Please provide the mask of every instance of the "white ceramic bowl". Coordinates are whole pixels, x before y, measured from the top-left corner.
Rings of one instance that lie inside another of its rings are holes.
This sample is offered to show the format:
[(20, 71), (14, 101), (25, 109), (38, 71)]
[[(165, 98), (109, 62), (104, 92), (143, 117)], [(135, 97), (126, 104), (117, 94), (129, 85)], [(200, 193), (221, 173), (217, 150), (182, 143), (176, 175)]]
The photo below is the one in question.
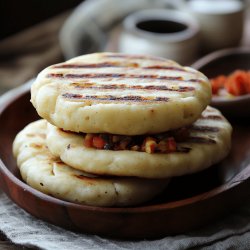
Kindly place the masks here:
[[(246, 70), (250, 70), (250, 48), (231, 48), (217, 51), (209, 54), (195, 62), (192, 67), (197, 69), (205, 74), (209, 78), (213, 78), (217, 76), (222, 74), (227, 75), (238, 69)], [(250, 94), (245, 94), (247, 95), (237, 96), (230, 98), (225, 97), (213, 96), (211, 103), (211, 105), (221, 110), (226, 116), (243, 117), (250, 117)]]
[[(188, 64), (192, 62), (196, 59), (199, 48), (199, 27), (197, 21), (190, 15), (184, 12), (180, 11), (157, 9), (152, 9), (150, 10), (144, 10), (133, 13), (125, 18), (123, 24), (123, 31), (120, 37), (119, 46), (119, 51), (125, 53), (150, 54), (155, 56), (159, 56), (174, 60), (182, 64)], [(161, 26), (162, 23), (162, 30)]]

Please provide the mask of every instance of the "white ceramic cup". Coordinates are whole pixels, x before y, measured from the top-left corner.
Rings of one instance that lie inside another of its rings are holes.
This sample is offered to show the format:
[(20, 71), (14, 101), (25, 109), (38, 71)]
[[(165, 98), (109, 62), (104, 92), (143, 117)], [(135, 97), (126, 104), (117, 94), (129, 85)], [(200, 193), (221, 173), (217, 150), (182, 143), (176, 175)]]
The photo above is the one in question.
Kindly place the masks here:
[(244, 13), (245, 5), (243, 1), (237, 0), (190, 0), (186, 5), (185, 10), (193, 15), (198, 21), (200, 26), (201, 32), (201, 43), (203, 52), (209, 52), (220, 49), (224, 48), (237, 46), (240, 42), (242, 37), (243, 32), (244, 20)]
[(121, 34), (119, 42), (119, 51), (124, 53), (147, 54), (163, 57), (174, 60), (182, 64), (188, 64), (196, 59), (199, 48), (199, 27), (196, 20), (189, 14), (181, 11), (157, 9), (152, 9), (148, 10), (144, 10), (133, 13), (126, 18), (123, 23), (123, 31)]

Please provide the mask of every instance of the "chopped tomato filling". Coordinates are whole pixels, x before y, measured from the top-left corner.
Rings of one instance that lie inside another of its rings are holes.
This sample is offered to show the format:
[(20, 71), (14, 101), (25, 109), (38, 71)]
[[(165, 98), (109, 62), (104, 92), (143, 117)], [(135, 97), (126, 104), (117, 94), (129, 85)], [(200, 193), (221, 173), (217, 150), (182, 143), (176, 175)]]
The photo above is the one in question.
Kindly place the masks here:
[(105, 142), (100, 136), (94, 136), (93, 139), (93, 146), (98, 149), (103, 149), (106, 143)]
[(84, 139), (84, 146), (91, 148), (111, 150), (127, 150), (144, 152), (151, 153), (168, 153), (177, 151), (177, 142), (186, 140), (185, 139), (189, 136), (189, 132), (188, 128), (182, 128), (177, 130), (160, 134), (153, 135), (127, 136), (122, 135), (102, 134), (103, 133), (97, 134), (85, 134)]
[(84, 145), (87, 147), (93, 147), (93, 141), (94, 135), (92, 134), (86, 134), (84, 141)]
[(228, 76), (222, 75), (220, 75), (212, 79), (210, 79), (212, 87), (212, 93), (216, 95), (218, 95), (220, 90), (224, 89), (229, 93), (236, 96), (243, 95), (250, 93), (250, 71), (238, 70), (236, 70)]

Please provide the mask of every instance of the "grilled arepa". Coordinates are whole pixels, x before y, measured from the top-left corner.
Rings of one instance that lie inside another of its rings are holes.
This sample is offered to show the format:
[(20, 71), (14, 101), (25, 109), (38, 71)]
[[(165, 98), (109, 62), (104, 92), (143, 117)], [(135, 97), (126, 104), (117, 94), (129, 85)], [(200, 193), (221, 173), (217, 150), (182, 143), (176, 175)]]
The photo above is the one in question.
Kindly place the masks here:
[(125, 206), (138, 204), (150, 199), (162, 191), (168, 183), (167, 179), (160, 180), (134, 178), (100, 177), (76, 170), (65, 164), (58, 158), (51, 155), (46, 145), (46, 131), (47, 121), (43, 120), (39, 120), (28, 125), (17, 135), (13, 145), (13, 150), (14, 154), (17, 158), (17, 162), (23, 179), (31, 186), (40, 191), (58, 198), (74, 202), (88, 205), (105, 206)]
[[(60, 157), (62, 161), (75, 168), (81, 170), (91, 173), (104, 175), (133, 176), (148, 178), (164, 178), (192, 173), (202, 170), (222, 160), (228, 153), (230, 149), (232, 128), (228, 121), (222, 115), (218, 110), (208, 106), (197, 121), (191, 125), (178, 131), (169, 132), (165, 134), (145, 135), (139, 138), (136, 136), (124, 136), (122, 140), (117, 140), (118, 136), (113, 135), (93, 135), (89, 134), (68, 132), (49, 124), (47, 128), (47, 144), (51, 153), (57, 157)], [(98, 136), (101, 138), (116, 138), (112, 145), (97, 149), (101, 144), (98, 140)], [(85, 142), (92, 136), (97, 136), (97, 141), (92, 144)], [(124, 146), (124, 137), (128, 143)], [(153, 152), (149, 151), (153, 148), (157, 149)], [(166, 149), (164, 153), (164, 146)]]
[(191, 124), (199, 117), (210, 101), (211, 97), (211, 88), (208, 79), (201, 73), (188, 67), (183, 67), (172, 61), (156, 57), (113, 53), (96, 53), (75, 58), (63, 63), (50, 66), (39, 74), (31, 89), (31, 100), (39, 115), (57, 127), (74, 132), (95, 133), (107, 133), (127, 135), (153, 134), (178, 128)]

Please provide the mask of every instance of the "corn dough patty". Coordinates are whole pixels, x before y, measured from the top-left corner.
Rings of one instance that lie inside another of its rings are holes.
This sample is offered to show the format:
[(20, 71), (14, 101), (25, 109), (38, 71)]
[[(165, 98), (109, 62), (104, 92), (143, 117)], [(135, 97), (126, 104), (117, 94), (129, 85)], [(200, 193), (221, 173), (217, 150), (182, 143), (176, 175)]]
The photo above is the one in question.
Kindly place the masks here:
[(84, 146), (84, 134), (80, 134), (64, 131), (48, 123), (47, 144), (52, 154), (63, 159), (61, 160), (77, 169), (92, 173), (99, 174), (123, 176), (133, 176), (149, 178), (164, 178), (192, 173), (202, 170), (222, 160), (229, 152), (231, 145), (231, 138), (232, 128), (228, 121), (224, 118), (220, 112), (214, 108), (208, 106), (199, 119), (189, 127), (189, 134), (185, 140), (177, 143), (177, 149), (175, 152), (161, 153), (151, 153), (128, 150), (109, 150), (92, 148)]
[(27, 125), (16, 137), (13, 146), (13, 151), (20, 169), (21, 176), (25, 182), (34, 188), (46, 194), (49, 194), (60, 199), (71, 201), (88, 205), (99, 206), (126, 206), (138, 204), (151, 199), (162, 191), (168, 185), (168, 180), (164, 179), (162, 181), (150, 179), (130, 178), (104, 177), (88, 174), (82, 171), (77, 170), (62, 162), (59, 158), (52, 155), (49, 151), (46, 145), (46, 132), (47, 122), (44, 120), (40, 120)]
[(95, 133), (109, 133), (127, 135), (136, 135), (150, 133), (158, 133), (178, 128), (193, 123), (207, 106), (211, 98), (211, 88), (208, 79), (201, 73), (188, 67), (183, 67), (172, 61), (155, 57), (139, 55), (131, 55), (115, 53), (95, 53), (74, 58), (64, 63), (53, 65), (43, 70), (38, 76), (31, 88), (31, 100), (39, 115), (55, 126), (74, 132)]

